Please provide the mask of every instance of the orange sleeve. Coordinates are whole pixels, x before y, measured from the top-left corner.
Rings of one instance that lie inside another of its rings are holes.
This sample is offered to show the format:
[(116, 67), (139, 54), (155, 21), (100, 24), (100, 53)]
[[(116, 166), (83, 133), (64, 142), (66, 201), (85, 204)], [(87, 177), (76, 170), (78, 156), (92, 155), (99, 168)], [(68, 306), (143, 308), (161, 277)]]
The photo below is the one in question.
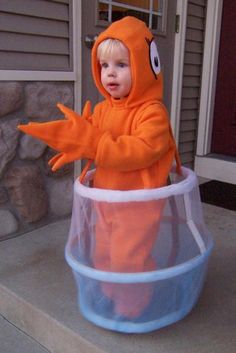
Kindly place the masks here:
[(171, 141), (170, 142), (169, 123), (167, 112), (164, 107), (154, 103), (143, 111), (136, 120), (136, 127), (130, 135), (122, 135), (115, 138), (108, 132), (102, 136), (99, 142), (95, 159), (96, 164), (104, 168), (111, 168), (118, 171), (131, 171), (148, 167), (157, 161), (169, 150)]

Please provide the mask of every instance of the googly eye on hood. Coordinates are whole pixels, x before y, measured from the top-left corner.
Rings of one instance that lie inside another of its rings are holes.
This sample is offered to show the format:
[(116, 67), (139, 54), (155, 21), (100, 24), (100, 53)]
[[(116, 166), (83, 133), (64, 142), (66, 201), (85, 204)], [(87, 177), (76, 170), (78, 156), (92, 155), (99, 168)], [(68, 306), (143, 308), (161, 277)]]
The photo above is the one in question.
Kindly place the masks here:
[(156, 44), (154, 41), (154, 37), (149, 43), (149, 41), (147, 38), (147, 42), (149, 46), (149, 51), (150, 65), (152, 70), (154, 74), (155, 79), (161, 71), (161, 67), (159, 55)]
[(134, 17), (128, 16), (120, 20), (113, 23), (103, 32), (99, 35), (92, 50), (92, 70), (95, 83), (99, 91), (104, 97), (112, 102), (112, 99), (103, 87), (100, 78), (100, 65), (97, 59), (97, 47), (102, 41), (109, 38), (118, 39), (128, 48), (130, 55), (130, 60), (132, 80), (132, 87), (129, 95), (124, 100), (124, 106), (131, 107), (150, 101), (157, 100), (162, 100), (163, 96), (163, 81), (160, 60), (157, 48), (152, 34), (144, 22)]

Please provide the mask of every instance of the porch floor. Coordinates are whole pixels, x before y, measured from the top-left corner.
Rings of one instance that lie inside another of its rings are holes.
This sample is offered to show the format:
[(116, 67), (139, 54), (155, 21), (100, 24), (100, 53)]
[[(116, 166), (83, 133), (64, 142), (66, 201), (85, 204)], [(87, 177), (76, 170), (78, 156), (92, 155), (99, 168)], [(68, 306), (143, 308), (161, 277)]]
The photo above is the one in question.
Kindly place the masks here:
[(236, 268), (235, 264), (236, 252), (236, 212), (203, 203), (205, 220), (208, 227), (214, 236), (215, 246), (209, 265), (208, 277), (199, 302), (191, 313), (181, 321), (166, 328), (146, 334), (121, 334), (104, 330), (86, 321), (79, 313), (76, 301), (76, 291), (71, 271), (64, 259), (64, 246), (66, 242), (69, 226), (69, 220), (64, 220), (47, 226), (16, 238), (0, 243), (0, 339), (1, 343), (0, 352), (5, 353), (121, 353), (219, 353), (232, 353), (236, 351), (236, 302), (235, 298), (236, 288)]

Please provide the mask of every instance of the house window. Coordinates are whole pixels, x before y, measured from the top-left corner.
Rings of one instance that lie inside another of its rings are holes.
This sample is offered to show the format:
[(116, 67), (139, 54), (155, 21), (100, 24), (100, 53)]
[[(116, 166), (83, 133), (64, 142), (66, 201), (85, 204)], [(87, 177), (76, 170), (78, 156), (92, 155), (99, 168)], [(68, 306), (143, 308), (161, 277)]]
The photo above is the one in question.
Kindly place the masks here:
[(106, 26), (110, 23), (120, 19), (126, 16), (134, 16), (144, 21), (154, 34), (165, 34), (166, 28), (167, 1), (168, 0), (133, 0), (121, 1), (101, 0), (97, 1), (97, 24), (99, 25)]

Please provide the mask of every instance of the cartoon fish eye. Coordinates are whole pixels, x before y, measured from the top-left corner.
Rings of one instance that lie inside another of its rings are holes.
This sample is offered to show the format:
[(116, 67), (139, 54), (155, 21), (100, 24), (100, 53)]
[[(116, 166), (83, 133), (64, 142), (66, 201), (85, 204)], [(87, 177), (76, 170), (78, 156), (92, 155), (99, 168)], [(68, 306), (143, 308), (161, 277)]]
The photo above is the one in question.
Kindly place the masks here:
[(158, 75), (160, 73), (161, 69), (160, 60), (156, 44), (155, 43), (153, 38), (150, 43), (150, 59), (151, 67), (155, 75)]

